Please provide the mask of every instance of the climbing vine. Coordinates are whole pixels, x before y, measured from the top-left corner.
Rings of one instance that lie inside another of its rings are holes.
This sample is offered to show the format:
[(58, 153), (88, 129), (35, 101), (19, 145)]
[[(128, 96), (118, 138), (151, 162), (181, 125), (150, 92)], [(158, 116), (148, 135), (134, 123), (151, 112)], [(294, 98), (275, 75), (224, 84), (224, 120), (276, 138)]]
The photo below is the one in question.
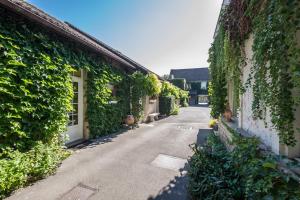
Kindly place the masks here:
[[(109, 61), (105, 58), (88, 51), (81, 48), (51, 32), (45, 31), (35, 24), (0, 7), (0, 114), (0, 200), (12, 191), (33, 181), (52, 173), (58, 165), (68, 154), (62, 148), (63, 143), (62, 136), (66, 130), (68, 121), (68, 112), (72, 109), (71, 102), (73, 95), (73, 89), (70, 75), (81, 68), (88, 72), (87, 89), (87, 115), (91, 136), (94, 137), (113, 132), (119, 129), (123, 119), (129, 112), (129, 91), (130, 81), (125, 72), (112, 67)], [(110, 86), (114, 86), (116, 90), (115, 96)], [(112, 105), (112, 100), (118, 103)]]
[[(102, 136), (119, 130), (126, 115), (130, 113), (130, 98), (128, 94), (130, 89), (129, 78), (122, 72), (110, 66), (106, 61), (100, 61), (92, 66), (98, 66), (91, 70), (88, 74), (87, 85), (87, 99), (88, 103), (87, 112), (89, 124), (90, 132), (92, 137)], [(116, 90), (116, 94), (114, 95), (111, 88), (107, 85), (113, 86)]]
[(226, 97), (227, 93), (225, 69), (224, 64), (224, 42), (225, 32), (223, 26), (220, 26), (220, 27), (213, 43), (210, 49), (209, 50), (209, 57), (208, 61), (210, 64), (209, 68), (211, 77), (211, 83), (210, 81), (208, 92), (210, 97), (211, 111), (211, 116), (215, 118), (216, 118), (222, 114), (225, 109), (226, 103)]
[(131, 98), (131, 111), (133, 116), (134, 116), (136, 123), (140, 121), (142, 118), (144, 113), (143, 112), (143, 99), (145, 96), (149, 96), (155, 98), (157, 98), (161, 91), (161, 84), (159, 80), (155, 74), (150, 74), (146, 75), (140, 72), (135, 72), (130, 76), (131, 84), (130, 94)]
[(297, 19), (296, 12), (300, 13), (299, 1), (277, 1), (273, 0), (266, 3), (263, 10), (254, 19), (254, 41), (253, 48), (254, 54), (253, 58), (254, 62), (253, 69), (253, 87), (254, 99), (252, 108), (256, 117), (262, 118), (266, 111), (266, 107), (270, 108), (271, 120), (278, 131), (281, 141), (288, 145), (294, 145), (295, 141), (293, 124), (294, 120), (294, 110), (296, 101), (293, 97), (292, 90), (297, 87), (297, 79), (299, 79), (299, 74), (300, 70), (299, 65), (299, 50), (296, 43)]
[[(293, 146), (296, 142), (294, 134), (294, 110), (299, 102), (299, 95), (294, 95), (299, 92), (300, 84), (300, 52), (296, 37), (299, 33), (300, 25), (300, 2), (296, 0), (285, 1), (277, 0), (264, 1), (252, 0), (248, 1), (240, 0), (232, 0), (228, 6), (224, 9), (219, 22), (219, 28), (217, 32), (209, 54), (210, 69), (212, 76), (212, 83), (210, 87), (210, 91), (212, 107), (212, 116), (216, 117), (223, 113), (226, 102), (226, 98), (222, 92), (226, 91), (226, 85), (232, 81), (234, 94), (235, 104), (239, 104), (238, 94), (246, 89), (252, 88), (254, 98), (252, 103), (253, 117), (261, 119), (267, 122), (265, 116), (270, 114), (272, 124), (278, 132), (281, 143)], [(252, 58), (253, 66), (246, 85), (241, 85), (241, 79), (240, 75), (241, 71), (246, 64), (244, 49), (244, 43), (250, 33), (253, 33), (254, 41), (252, 48), (254, 53)], [(222, 75), (228, 77), (225, 84), (222, 80)]]

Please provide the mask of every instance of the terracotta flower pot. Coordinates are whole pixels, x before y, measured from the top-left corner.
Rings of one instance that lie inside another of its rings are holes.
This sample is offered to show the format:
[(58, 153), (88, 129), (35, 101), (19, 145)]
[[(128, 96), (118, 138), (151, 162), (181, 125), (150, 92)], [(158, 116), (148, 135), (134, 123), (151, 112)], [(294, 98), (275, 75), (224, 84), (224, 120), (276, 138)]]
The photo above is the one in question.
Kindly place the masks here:
[(132, 115), (127, 115), (126, 120), (125, 118), (125, 123), (129, 126), (134, 124), (135, 120), (134, 121), (134, 116)]
[(232, 117), (232, 113), (230, 109), (226, 109), (224, 113), (224, 116), (227, 122), (230, 122)]

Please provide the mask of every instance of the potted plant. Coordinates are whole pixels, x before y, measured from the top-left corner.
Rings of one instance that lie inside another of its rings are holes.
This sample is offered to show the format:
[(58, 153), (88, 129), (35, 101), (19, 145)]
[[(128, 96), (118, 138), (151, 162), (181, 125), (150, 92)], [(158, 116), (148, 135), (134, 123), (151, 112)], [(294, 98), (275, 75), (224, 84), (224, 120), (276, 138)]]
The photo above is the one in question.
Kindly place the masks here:
[(226, 108), (224, 113), (224, 117), (228, 123), (229, 122), (232, 120), (232, 112), (230, 108), (229, 103), (227, 103)]
[(211, 119), (209, 122), (209, 127), (216, 131), (218, 130), (217, 119)]
[(131, 126), (135, 123), (135, 120), (133, 115), (127, 115), (127, 118), (126, 116), (125, 121), (126, 125)]

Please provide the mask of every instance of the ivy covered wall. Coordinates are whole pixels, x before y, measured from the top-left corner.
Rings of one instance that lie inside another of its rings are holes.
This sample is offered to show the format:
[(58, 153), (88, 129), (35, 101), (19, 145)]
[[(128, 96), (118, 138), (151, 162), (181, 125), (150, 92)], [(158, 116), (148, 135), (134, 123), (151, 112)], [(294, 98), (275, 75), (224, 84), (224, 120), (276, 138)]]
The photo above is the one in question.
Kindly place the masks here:
[[(210, 91), (212, 107), (212, 117), (218, 117), (223, 113), (228, 100), (227, 92), (227, 88), (229, 84), (233, 85), (233, 100), (235, 105), (240, 105), (240, 96), (244, 94), (245, 90), (251, 90), (253, 97), (251, 108), (253, 112), (253, 119), (261, 120), (265, 122), (266, 127), (270, 126), (275, 129), (278, 134), (281, 144), (292, 146), (296, 145), (296, 139), (295, 134), (299, 134), (294, 126), (295, 117), (295, 109), (299, 102), (299, 95), (293, 95), (293, 91), (299, 91), (300, 85), (300, 69), (299, 65), (300, 57), (300, 51), (296, 41), (296, 33), (300, 28), (300, 2), (296, 0), (287, 1), (273, 0), (268, 1), (252, 0), (248, 1), (240, 0), (232, 0), (229, 5), (222, 10), (215, 39), (210, 50), (209, 58), (212, 81), (209, 92)], [(253, 43), (252, 47), (253, 55), (251, 59), (246, 59), (245, 52), (245, 42), (248, 38), (251, 32), (253, 35)], [(250, 74), (245, 84), (241, 84), (242, 70), (249, 62), (253, 63)], [(267, 123), (266, 117), (270, 117), (270, 123)]]
[[(25, 185), (29, 182), (43, 177), (54, 171), (57, 166), (67, 154), (61, 147), (63, 143), (62, 135), (66, 130), (68, 119), (68, 113), (71, 109), (71, 100), (73, 96), (73, 91), (71, 79), (71, 73), (76, 70), (83, 69), (88, 72), (87, 94), (88, 104), (87, 116), (89, 123), (90, 132), (93, 137), (110, 133), (119, 129), (123, 119), (129, 112), (129, 97), (128, 93), (130, 84), (129, 77), (121, 70), (112, 67), (106, 58), (94, 54), (76, 46), (76, 44), (58, 36), (23, 18), (0, 7), (0, 199), (15, 189)], [(112, 93), (109, 84), (116, 86), (116, 97)], [(110, 104), (110, 100), (117, 100), (118, 104)]]
[[(87, 96), (87, 100), (88, 104), (87, 111), (90, 132), (92, 137), (99, 136), (115, 132), (119, 130), (126, 115), (130, 113), (130, 95), (128, 95), (130, 88), (130, 81), (129, 77), (119, 70), (115, 69), (104, 63), (100, 63), (99, 67), (94, 69), (88, 73)], [(116, 96), (112, 97), (112, 92), (108, 85), (109, 84), (114, 86), (116, 90)], [(112, 100), (116, 101), (118, 103), (111, 103)]]

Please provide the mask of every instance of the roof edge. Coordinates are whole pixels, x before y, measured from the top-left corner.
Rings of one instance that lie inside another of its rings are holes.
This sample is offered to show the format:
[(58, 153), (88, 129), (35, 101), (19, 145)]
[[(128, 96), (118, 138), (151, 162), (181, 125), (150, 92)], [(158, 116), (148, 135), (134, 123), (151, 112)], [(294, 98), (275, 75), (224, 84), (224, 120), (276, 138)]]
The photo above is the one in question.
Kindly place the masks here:
[[(86, 47), (111, 58), (125, 65), (130, 68), (135, 69), (142, 70), (148, 73), (154, 73), (141, 65), (130, 59), (116, 50), (110, 47), (104, 43), (93, 37), (76, 28), (71, 28), (77, 32), (73, 34), (55, 24), (54, 22), (59, 23), (62, 25), (70, 27), (70, 25), (63, 22), (51, 16), (33, 5), (23, 1), (9, 0), (1, 0), (0, 3), (2, 5), (6, 8), (20, 14), (26, 18), (42, 25), (50, 29), (54, 32), (64, 37), (68, 38), (77, 42), (85, 46)], [(32, 7), (43, 14), (50, 18), (48, 20), (46, 19), (23, 6), (19, 4), (26, 4), (31, 7)], [(98, 44), (98, 45), (92, 43), (94, 42)]]

